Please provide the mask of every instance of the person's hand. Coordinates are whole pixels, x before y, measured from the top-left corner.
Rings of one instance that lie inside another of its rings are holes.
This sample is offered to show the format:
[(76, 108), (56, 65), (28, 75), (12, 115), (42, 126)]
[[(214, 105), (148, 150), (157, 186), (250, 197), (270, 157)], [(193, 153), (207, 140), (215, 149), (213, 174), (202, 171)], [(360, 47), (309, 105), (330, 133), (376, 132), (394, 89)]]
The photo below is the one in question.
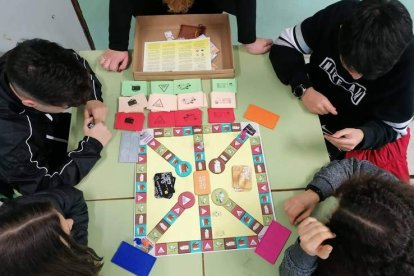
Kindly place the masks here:
[(350, 151), (354, 149), (363, 139), (364, 138), (364, 134), (362, 130), (361, 129), (351, 128), (346, 128), (341, 130), (340, 130), (331, 135), (324, 135), (324, 138), (340, 150), (343, 151)]
[(91, 100), (86, 103), (84, 111), (84, 118), (86, 119), (90, 117), (93, 117), (94, 121), (95, 124), (101, 122), (105, 122), (108, 111), (108, 109), (105, 104), (100, 101), (96, 100)]
[(273, 43), (273, 40), (271, 39), (256, 38), (256, 41), (250, 44), (244, 44), (244, 46), (249, 53), (252, 54), (261, 54), (265, 53), (269, 51)]
[(292, 225), (296, 225), (311, 215), (312, 212), (316, 205), (320, 201), (318, 194), (311, 190), (308, 190), (300, 194), (292, 197), (287, 200), (284, 204), (284, 209), (287, 215), (288, 215), (289, 221)]
[(330, 229), (313, 217), (309, 217), (300, 224), (298, 228), (298, 232), (300, 240), (300, 246), (308, 255), (313, 256), (317, 256), (322, 259), (327, 259), (334, 248), (330, 245), (321, 245), (325, 240), (335, 238), (335, 234), (330, 231)]
[(338, 115), (336, 109), (326, 97), (312, 87), (310, 87), (306, 89), (305, 93), (302, 97), (301, 99), (305, 107), (312, 113), (322, 115), (328, 114), (330, 113), (334, 115)]
[(100, 58), (99, 62), (104, 69), (112, 71), (118, 71), (116, 72), (122, 71), (126, 69), (128, 65), (129, 57), (128, 51), (117, 51), (109, 49), (107, 49), (102, 55)]
[[(105, 147), (110, 140), (112, 136), (112, 135), (107, 126), (102, 122), (97, 123), (95, 122), (93, 117), (88, 117), (90, 118), (85, 118), (84, 123), (83, 129), (84, 131), (84, 135), (92, 137), (99, 141)], [(94, 125), (90, 127), (89, 126), (90, 123), (94, 123)]]

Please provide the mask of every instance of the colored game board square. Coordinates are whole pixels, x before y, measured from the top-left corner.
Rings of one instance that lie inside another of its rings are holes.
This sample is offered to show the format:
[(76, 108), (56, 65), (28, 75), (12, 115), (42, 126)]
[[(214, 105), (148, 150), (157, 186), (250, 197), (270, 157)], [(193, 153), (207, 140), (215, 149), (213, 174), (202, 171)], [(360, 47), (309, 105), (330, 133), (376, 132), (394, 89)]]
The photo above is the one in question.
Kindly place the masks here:
[(135, 213), (138, 214), (145, 214), (147, 210), (146, 209), (146, 203), (139, 203), (141, 204), (136, 204), (135, 209)]
[(260, 145), (252, 145), (251, 148), (252, 153), (255, 154), (262, 154), (262, 150)]
[(177, 110), (177, 96), (175, 95), (161, 94), (152, 94), (149, 96), (148, 103), (148, 107), (146, 107), (152, 111), (173, 111)]
[(232, 127), (231, 124), (222, 124), (222, 132), (227, 133), (225, 132), (230, 132), (232, 131)]
[[(136, 182), (146, 182), (147, 180), (147, 174), (145, 173), (139, 173), (137, 174), (136, 175)], [(144, 165), (143, 163), (142, 165)]]
[(168, 150), (166, 150), (162, 156), (164, 159), (168, 161), (174, 156), (172, 152)]
[(249, 137), (246, 133), (242, 131), (242, 132), (239, 133), (236, 138), (237, 140), (242, 142), (243, 144)]
[(205, 159), (205, 157), (204, 152), (197, 152), (193, 155), (195, 155), (195, 161), (204, 161)]
[(200, 125), (202, 122), (202, 111), (199, 109), (193, 109), (189, 110), (180, 110), (175, 112), (175, 123), (177, 127), (192, 126)]
[(168, 161), (171, 165), (175, 167), (180, 161), (174, 154)]
[(257, 236), (250, 236), (246, 237), (248, 238), (248, 247), (250, 248), (254, 248), (258, 245), (259, 241)]
[(256, 174), (257, 173), (265, 173), (266, 171), (264, 163), (262, 164), (257, 164), (254, 166)]
[(173, 254), (178, 254), (178, 243), (176, 242), (170, 242), (172, 243), (167, 243), (167, 253), (168, 255)]
[(193, 135), (193, 128), (191, 127), (183, 127), (183, 135), (187, 136), (192, 135)]
[(265, 173), (257, 173), (256, 175), (256, 179), (258, 183), (265, 182), (267, 181), (267, 177)]
[(225, 248), (224, 243), (224, 239), (214, 239), (213, 241), (213, 245), (214, 251), (218, 251), (226, 249)]
[(263, 183), (258, 183), (258, 189), (259, 193), (264, 193), (269, 192), (269, 187), (267, 182)]
[(196, 143), (203, 142), (203, 135), (199, 134), (194, 134), (193, 137), (194, 142)]
[(200, 162), (196, 162), (196, 170), (199, 171), (205, 171), (206, 169), (206, 162), (204, 161), (198, 161)]
[(270, 225), (270, 224), (273, 220), (274, 219), (273, 215), (264, 215), (263, 218), (263, 225), (267, 226)]
[(250, 227), (249, 228), (254, 232), (257, 234), (259, 234), (263, 228), (263, 225), (261, 223), (256, 220), (250, 225)]
[(178, 216), (177, 215), (177, 214), (171, 211), (167, 213), (163, 219), (172, 225), (176, 220)]
[(211, 133), (212, 131), (212, 125), (204, 125), (203, 128), (203, 133), (206, 134)]
[(218, 157), (225, 162), (227, 162), (230, 158), (231, 160), (231, 156), (225, 151)]
[(237, 83), (236, 79), (212, 79), (212, 91), (231, 92), (237, 93)]
[(224, 241), (224, 245), (226, 250), (236, 249), (237, 247), (236, 239), (233, 237), (229, 238), (225, 238)]
[(173, 207), (171, 210), (172, 212), (176, 214), (177, 217), (181, 215), (183, 213), (184, 209), (185, 208), (182, 208), (180, 204), (177, 202)]
[(142, 94), (146, 96), (148, 93), (148, 83), (145, 81), (122, 81), (121, 94), (123, 96), (133, 96), (138, 94)]
[(222, 124), (213, 124), (212, 127), (212, 132), (215, 133), (220, 133), (222, 132), (221, 125)]
[(248, 246), (248, 241), (247, 237), (236, 237), (236, 241), (237, 247), (238, 249), (243, 248), (247, 248)]
[(165, 146), (161, 145), (155, 150), (159, 155), (163, 156), (162, 155), (167, 151), (167, 148)]
[(164, 128), (164, 137), (169, 137), (173, 136), (173, 133), (172, 128)]
[(193, 126), (193, 130), (194, 134), (202, 134), (203, 132), (203, 127), (201, 126)]
[(167, 244), (165, 243), (161, 243), (159, 244), (155, 244), (155, 252), (156, 256), (162, 256), (167, 254)]
[(186, 241), (182, 242), (178, 242), (178, 253), (181, 254), (190, 253), (191, 251), (190, 243), (189, 241)]
[(261, 204), (262, 214), (266, 215), (270, 215), (274, 212), (273, 211), (272, 207), (270, 203), (263, 203), (265, 204)]
[(174, 93), (177, 94), (187, 93), (200, 92), (202, 91), (202, 86), (201, 79), (182, 79), (180, 80), (174, 80)]
[(142, 129), (145, 118), (144, 114), (136, 112), (137, 113), (130, 113), (118, 112), (117, 114), (116, 112), (115, 124), (114, 128), (118, 129), (132, 131), (141, 131)]
[(199, 217), (200, 223), (200, 227), (203, 228), (207, 228), (211, 227), (211, 218), (208, 216), (201, 216)]
[(156, 228), (155, 228), (151, 230), (147, 236), (149, 240), (153, 242), (154, 243), (155, 243), (159, 240), (162, 235)]
[(238, 151), (230, 145), (225, 149), (225, 152), (230, 156), (232, 156)]
[(231, 212), (233, 215), (239, 219), (240, 219), (244, 216), (245, 212), (245, 210), (241, 208), (241, 207), (237, 205)]
[[(161, 128), (157, 129), (154, 129), (154, 138), (164, 137), (164, 130)], [(149, 116), (150, 117), (152, 115), (149, 115)], [(149, 113), (150, 114), (152, 113), (153, 112)], [(156, 113), (158, 113), (157, 111)], [(150, 120), (149, 118), (148, 120)]]
[(252, 155), (253, 159), (253, 162), (256, 164), (262, 163), (264, 162), (263, 155), (261, 154), (254, 154)]
[(249, 227), (249, 226), (255, 221), (253, 217), (247, 213), (245, 213), (241, 219), (241, 220), (245, 225)]
[(139, 154), (138, 157), (138, 163), (141, 164), (146, 164), (147, 160), (147, 155), (145, 154)]
[(146, 236), (146, 225), (135, 225), (135, 236), (137, 237)]
[(146, 193), (136, 193), (135, 198), (135, 202), (138, 203), (145, 203), (146, 201)]
[(232, 131), (235, 132), (241, 131), (241, 124), (239, 123), (233, 123), (232, 126)]
[(146, 192), (146, 182), (137, 182), (136, 181), (135, 186), (136, 189), (134, 190), (138, 193), (142, 192)]
[(261, 143), (261, 141), (259, 137), (250, 137), (250, 144), (253, 145), (260, 145)]
[[(231, 123), (235, 121), (234, 109), (232, 108), (208, 108), (208, 122), (211, 123)], [(231, 126), (230, 129), (231, 131)]]
[(147, 100), (144, 94), (141, 94), (130, 97), (119, 97), (118, 100), (118, 111), (120, 112), (124, 112), (128, 113), (133, 112), (143, 112), (144, 110), (148, 105), (148, 104)]
[(135, 224), (138, 225), (145, 225), (146, 223), (146, 214), (135, 214)]
[(176, 136), (183, 136), (183, 128), (173, 128), (173, 135)]
[(143, 145), (139, 147), (139, 154), (146, 154), (146, 147), (147, 146)]
[(230, 212), (232, 212), (232, 210), (238, 205), (235, 202), (230, 199), (229, 198), (223, 206), (225, 208)]
[(162, 220), (156, 225), (156, 229), (162, 234), (163, 234), (167, 231), (170, 226), (170, 224), (166, 221), (164, 219)]
[(208, 240), (202, 240), (202, 251), (205, 252), (213, 251), (214, 249), (213, 245), (213, 241), (210, 239)]
[(202, 252), (202, 244), (201, 240), (193, 240), (195, 241), (190, 241), (190, 245), (191, 251), (192, 253), (201, 252)]
[(243, 143), (236, 139), (235, 139), (231, 142), (231, 145), (234, 149), (238, 150), (243, 144)]
[[(175, 126), (175, 121), (174, 112), (170, 112), (164, 111), (165, 112), (159, 111), (161, 112), (152, 112), (148, 113), (148, 127), (153, 128), (158, 128), (171, 127)], [(154, 136), (158, 136), (156, 132), (154, 130)], [(161, 134), (164, 136), (164, 133)]]
[(174, 94), (174, 82), (172, 81), (151, 81), (151, 93), (168, 94)]
[(210, 208), (207, 204), (207, 206), (199, 206), (199, 216), (210, 216)]
[(194, 145), (194, 151), (197, 152), (204, 152), (204, 145), (203, 141), (199, 142), (195, 142)]
[(210, 200), (208, 195), (202, 195), (198, 196), (198, 205), (201, 206), (206, 206), (210, 205)]
[(149, 145), (154, 151), (159, 145), (160, 147), (160, 142), (158, 142), (158, 141), (154, 139), (152, 140), (148, 143), (148, 147)]
[(203, 241), (206, 240), (211, 239), (212, 237), (212, 229), (210, 228), (200, 228), (201, 238)]
[(136, 172), (139, 173), (145, 173), (147, 170), (146, 166), (147, 168), (147, 165), (145, 164), (136, 164)]

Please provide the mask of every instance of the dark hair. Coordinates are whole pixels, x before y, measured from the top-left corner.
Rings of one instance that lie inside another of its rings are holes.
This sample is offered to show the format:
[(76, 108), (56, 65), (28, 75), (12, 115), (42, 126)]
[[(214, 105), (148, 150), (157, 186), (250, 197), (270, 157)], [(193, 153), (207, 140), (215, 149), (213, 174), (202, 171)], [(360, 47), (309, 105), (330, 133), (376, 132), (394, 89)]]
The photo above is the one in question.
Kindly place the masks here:
[(324, 260), (318, 260), (318, 267), (314, 275), (365, 275), (414, 275), (414, 187), (403, 183), (393, 183), (388, 180), (378, 177), (366, 176), (352, 179), (343, 185), (337, 192), (339, 199), (339, 207), (333, 214), (327, 225), (337, 237), (325, 242), (333, 246), (333, 250), (328, 259)]
[(72, 238), (63, 231), (60, 220), (56, 210), (47, 202), (40, 202), (21, 205), (11, 203), (4, 206), (0, 207), (0, 275), (35, 275), (56, 276), (83, 275), (81, 276), (97, 275), (102, 266), (101, 260), (91, 248), (78, 245)]
[(21, 42), (7, 54), (5, 69), (8, 78), (11, 83), (29, 96), (43, 103), (55, 106), (78, 106), (85, 103), (90, 95), (91, 87), (89, 74), (85, 68), (77, 60), (75, 54), (72, 50), (65, 49), (53, 42), (40, 39), (34, 39)]
[(347, 67), (351, 68), (361, 74), (367, 79), (375, 79), (380, 77), (390, 71), (402, 55), (412, 38), (412, 20), (408, 11), (398, 0), (365, 0), (360, 2), (351, 17), (342, 24), (339, 34), (339, 52), (343, 61)]

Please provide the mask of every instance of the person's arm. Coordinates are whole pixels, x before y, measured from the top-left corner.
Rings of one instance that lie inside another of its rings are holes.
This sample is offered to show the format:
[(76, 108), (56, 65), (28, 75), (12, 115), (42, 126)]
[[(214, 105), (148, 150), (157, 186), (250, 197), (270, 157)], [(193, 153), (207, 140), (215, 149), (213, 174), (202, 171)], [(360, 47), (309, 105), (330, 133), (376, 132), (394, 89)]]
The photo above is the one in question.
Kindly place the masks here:
[[(128, 49), (129, 35), (131, 20), (133, 13), (133, 0), (110, 0), (109, 9), (109, 49), (117, 51), (127, 51)], [(135, 1), (141, 1), (137, 0)]]
[(243, 44), (248, 44), (256, 42), (256, 0), (237, 0), (236, 9), (236, 14), (238, 34), (238, 41)]
[(311, 275), (316, 270), (317, 266), (317, 257), (306, 254), (300, 246), (299, 241), (296, 241), (295, 243), (285, 250), (284, 258), (279, 268), (279, 272), (281, 276), (306, 276)]

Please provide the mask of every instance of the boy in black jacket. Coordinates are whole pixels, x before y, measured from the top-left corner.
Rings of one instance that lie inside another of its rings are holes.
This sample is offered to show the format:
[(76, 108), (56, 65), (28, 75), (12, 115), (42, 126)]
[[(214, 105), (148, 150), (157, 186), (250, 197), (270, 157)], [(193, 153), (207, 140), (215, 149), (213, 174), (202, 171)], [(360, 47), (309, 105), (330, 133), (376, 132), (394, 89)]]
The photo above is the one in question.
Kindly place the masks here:
[[(407, 129), (414, 112), (414, 44), (412, 32), (412, 20), (406, 8), (397, 0), (367, 0), (361, 1), (347, 0), (338, 2), (318, 12), (293, 28), (287, 29), (277, 39), (270, 52), (270, 58), (277, 75), (282, 82), (291, 85), (294, 96), (302, 100), (305, 107), (311, 112), (319, 115), (322, 127), (331, 159), (339, 159), (344, 157), (344, 152), (355, 150), (369, 150), (360, 155), (366, 157), (372, 154), (376, 155), (371, 161), (384, 168), (400, 176), (403, 181), (408, 179), (408, 168), (406, 158), (409, 135)], [(311, 54), (309, 64), (305, 65), (303, 54)], [(386, 167), (388, 163), (394, 164), (393, 168)]]
[[(0, 60), (0, 176), (0, 194), (10, 197), (15, 189), (24, 194), (29, 194), (63, 185), (75, 186), (91, 169), (100, 157), (101, 150), (109, 141), (111, 134), (104, 123), (106, 117), (107, 109), (102, 102), (100, 84), (84, 59), (72, 50), (65, 49), (55, 43), (39, 39), (23, 41), (3, 56)], [(66, 152), (70, 114), (64, 112), (67, 108), (77, 106), (85, 104), (85, 119), (83, 127), (85, 136), (79, 144), (78, 148), (68, 153)], [(95, 123), (93, 127), (87, 127), (91, 122)]]

